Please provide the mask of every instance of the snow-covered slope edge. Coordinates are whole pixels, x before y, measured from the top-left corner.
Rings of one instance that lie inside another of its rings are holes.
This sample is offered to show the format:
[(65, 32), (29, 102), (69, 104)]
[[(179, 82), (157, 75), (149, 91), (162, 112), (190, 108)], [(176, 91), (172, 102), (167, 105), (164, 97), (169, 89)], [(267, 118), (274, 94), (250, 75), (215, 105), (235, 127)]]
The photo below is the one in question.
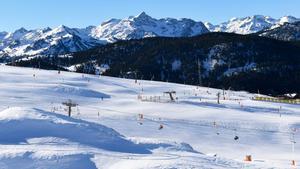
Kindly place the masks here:
[[(0, 127), (6, 130), (1, 130), (0, 134), (5, 137), (0, 137), (0, 166), (6, 168), (13, 168), (19, 166), (27, 168), (47, 168), (55, 166), (55, 168), (66, 168), (70, 169), (83, 168), (98, 168), (97, 166), (109, 165), (110, 161), (102, 162), (103, 158), (114, 158), (114, 165), (119, 166), (125, 162), (126, 157), (134, 158), (137, 160), (145, 161), (145, 158), (153, 159), (158, 158), (163, 160), (168, 159), (179, 158), (180, 154), (176, 155), (177, 151), (186, 153), (199, 160), (199, 163), (204, 163), (208, 167), (214, 158), (206, 156), (193, 150), (193, 148), (185, 143), (178, 143), (140, 138), (133, 138), (127, 139), (112, 129), (99, 124), (92, 123), (45, 111), (39, 109), (22, 107), (11, 107), (0, 112)], [(185, 164), (184, 159), (175, 163), (193, 166), (198, 166), (198, 163), (189, 164)], [(155, 151), (162, 153), (165, 151), (172, 152), (175, 154), (156, 155)], [(236, 162), (232, 162), (232, 166), (241, 166)], [(141, 164), (135, 166), (136, 169), (142, 165), (149, 166), (149, 164)], [(167, 162), (165, 167), (175, 164)], [(76, 162), (80, 159), (80, 163)], [(131, 163), (130, 160), (126, 163)]]

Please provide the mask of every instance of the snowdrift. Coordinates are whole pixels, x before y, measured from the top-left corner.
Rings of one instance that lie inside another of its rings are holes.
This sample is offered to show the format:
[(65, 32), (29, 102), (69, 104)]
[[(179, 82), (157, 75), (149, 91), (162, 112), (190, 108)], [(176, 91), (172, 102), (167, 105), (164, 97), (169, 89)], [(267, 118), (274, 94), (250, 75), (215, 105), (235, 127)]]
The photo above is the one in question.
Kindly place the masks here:
[(9, 108), (5, 110), (0, 113), (0, 127), (7, 130), (0, 130), (0, 135), (5, 137), (0, 137), (0, 144), (13, 144), (28, 143), (27, 141), (32, 138), (39, 138), (48, 137), (63, 138), (73, 142), (80, 143), (78, 144), (99, 148), (105, 150), (129, 153), (147, 154), (151, 152), (144, 146), (136, 144), (126, 139), (121, 135), (112, 129), (98, 124), (91, 123), (84, 121), (71, 118), (61, 115), (47, 112), (38, 109), (20, 108)]
[(102, 125), (72, 118), (62, 115), (44, 111), (39, 109), (12, 107), (0, 112), (0, 128), (4, 128), (7, 130), (1, 130), (0, 135), (5, 136), (0, 138), (0, 145), (25, 144), (34, 145), (38, 144), (43, 145), (63, 145), (74, 144), (86, 146), (109, 151), (125, 153), (144, 154), (151, 154), (153, 150), (163, 148), (178, 151), (195, 152), (191, 146), (185, 143), (161, 142), (163, 141), (150, 142), (145, 140), (127, 139), (122, 135), (112, 129)]

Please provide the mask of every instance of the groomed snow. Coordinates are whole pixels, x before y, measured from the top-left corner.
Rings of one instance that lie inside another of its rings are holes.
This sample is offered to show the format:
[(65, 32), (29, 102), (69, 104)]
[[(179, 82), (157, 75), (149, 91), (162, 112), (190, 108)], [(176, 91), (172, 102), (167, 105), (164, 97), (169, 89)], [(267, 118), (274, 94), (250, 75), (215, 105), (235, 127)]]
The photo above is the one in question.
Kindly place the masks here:
[[(255, 101), (250, 99), (256, 95), (245, 92), (224, 91), (216, 89), (168, 83), (148, 81), (138, 81), (108, 77), (87, 75), (65, 72), (50, 71), (27, 68), (19, 68), (0, 65), (0, 135), (0, 168), (48, 168), (71, 169), (90, 169), (97, 168), (101, 169), (170, 168), (264, 168), (291, 168), (291, 160), (300, 161), (298, 142), (300, 138), (299, 131), (295, 131), (295, 152), (292, 153), (291, 134), (293, 129), (300, 129), (300, 105), (285, 104)], [(72, 117), (68, 117), (66, 109), (61, 103), (69, 99), (78, 104), (78, 108), (73, 108)], [(176, 90), (177, 102), (165, 102), (170, 98), (162, 92)], [(253, 162), (243, 162), (245, 155), (252, 155)], [(221, 104), (217, 104), (216, 95), (219, 91), (221, 95)], [(139, 94), (148, 100), (143, 102), (137, 99)], [(161, 97), (161, 102), (154, 102), (150, 101)], [(139, 118), (139, 114), (143, 114), (143, 118)], [(160, 124), (164, 127), (159, 130)], [(234, 141), (235, 136), (240, 138)]]

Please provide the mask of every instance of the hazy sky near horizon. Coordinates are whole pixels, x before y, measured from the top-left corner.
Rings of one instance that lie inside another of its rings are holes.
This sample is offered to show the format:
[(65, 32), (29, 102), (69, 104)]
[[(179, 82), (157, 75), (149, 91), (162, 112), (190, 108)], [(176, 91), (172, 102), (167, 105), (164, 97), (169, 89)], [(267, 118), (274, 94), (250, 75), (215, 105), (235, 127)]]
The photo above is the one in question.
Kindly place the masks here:
[(136, 15), (144, 11), (149, 15), (156, 18), (168, 17), (181, 18), (191, 18), (198, 21), (207, 21), (216, 24), (226, 21), (233, 17), (243, 17), (258, 14), (271, 16), (277, 18), (287, 15), (292, 15), (296, 17), (300, 17), (300, 0), (104, 0), (20, 0), (0, 0), (0, 31), (13, 31), (21, 27), (28, 29), (33, 29), (47, 27), (55, 27), (61, 25), (65, 25), (71, 27), (78, 27), (82, 28), (91, 25), (97, 25), (106, 20), (112, 18), (124, 18)]

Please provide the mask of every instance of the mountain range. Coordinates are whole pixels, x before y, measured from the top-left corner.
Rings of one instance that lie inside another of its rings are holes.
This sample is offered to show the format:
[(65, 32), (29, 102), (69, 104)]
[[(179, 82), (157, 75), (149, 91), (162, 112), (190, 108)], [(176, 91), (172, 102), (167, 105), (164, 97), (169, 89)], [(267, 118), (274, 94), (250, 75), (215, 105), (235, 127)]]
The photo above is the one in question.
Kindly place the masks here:
[(207, 22), (205, 24), (208, 29), (212, 32), (224, 32), (242, 34), (248, 34), (255, 33), (268, 29), (272, 29), (277, 28), (285, 24), (286, 23), (294, 23), (300, 21), (300, 19), (297, 18), (292, 16), (285, 16), (278, 19), (274, 19), (274, 18), (267, 16), (259, 15), (255, 15), (253, 16), (241, 18), (233, 18), (231, 19), (227, 22), (222, 23), (218, 25), (212, 25), (211, 23)]
[[(239, 18), (234, 18), (226, 22), (216, 25), (206, 22), (206, 23), (195, 21), (191, 19), (176, 19), (170, 18), (156, 19), (151, 17), (144, 12), (140, 14), (123, 19), (111, 19), (98, 26), (90, 26), (86, 28), (71, 28), (62, 25), (56, 28), (49, 28), (30, 30), (26, 30), (25, 28), (21, 28), (13, 32), (0, 32), (0, 57), (42, 55), (59, 55), (82, 51), (109, 43), (113, 43), (121, 40), (140, 39), (150, 37), (190, 37), (211, 32), (227, 32), (241, 34), (248, 34), (264, 32), (259, 35), (286, 40), (296, 40), (300, 38), (295, 31), (299, 31), (299, 25), (295, 25), (293, 29), (288, 29), (285, 23), (292, 24), (300, 20), (300, 19), (291, 16), (287, 16), (277, 19), (272, 18), (267, 16), (257, 15), (249, 17)], [(281, 31), (282, 26), (289, 30), (290, 38), (286, 38)], [(279, 31), (281, 35), (277, 35)]]
[(179, 19), (179, 20), (170, 18), (160, 19), (154, 19), (143, 12), (137, 16), (133, 16), (123, 19), (112, 19), (105, 22), (98, 26), (90, 26), (84, 29), (74, 28), (69, 28), (65, 26), (60, 26), (53, 29), (49, 28), (32, 30), (27, 30), (23, 28), (19, 29), (12, 33), (4, 32), (0, 32), (0, 55), (18, 56), (25, 55), (50, 55), (65, 54), (67, 53), (85, 50), (98, 45), (115, 42), (119, 40), (139, 39), (147, 37), (155, 37), (159, 36), (168, 37), (186, 37), (193, 36), (209, 32), (209, 31), (202, 22), (197, 22), (190, 19)]

